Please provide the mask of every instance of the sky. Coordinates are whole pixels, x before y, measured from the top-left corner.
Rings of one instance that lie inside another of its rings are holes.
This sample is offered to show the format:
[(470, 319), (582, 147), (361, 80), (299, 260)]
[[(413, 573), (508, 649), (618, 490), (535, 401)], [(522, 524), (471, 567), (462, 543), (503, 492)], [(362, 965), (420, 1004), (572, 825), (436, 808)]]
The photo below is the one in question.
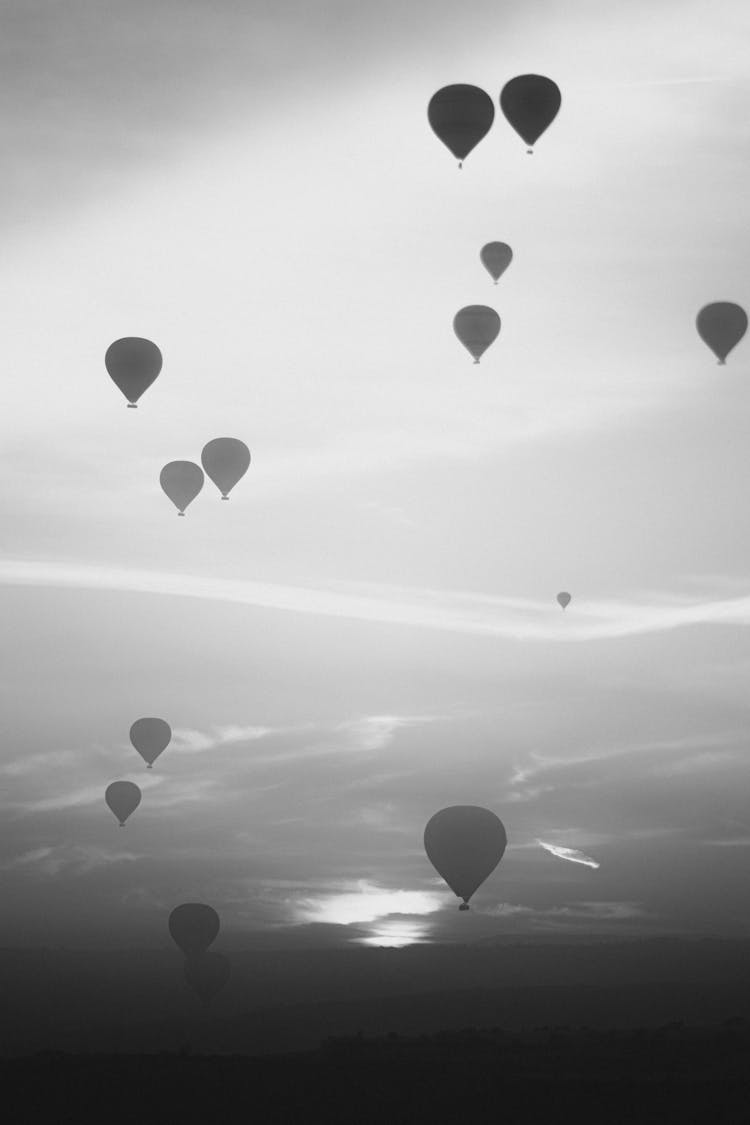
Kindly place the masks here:
[[(162, 946), (169, 911), (181, 901), (207, 901), (219, 911), (226, 948), (252, 942), (334, 946), (477, 940), (501, 934), (748, 934), (746, 875), (750, 854), (747, 675), (750, 670), (750, 536), (745, 522), (750, 343), (743, 341), (721, 369), (694, 329), (697, 310), (716, 299), (750, 306), (750, 119), (747, 114), (750, 11), (738, 0), (467, 2), (149, 2), (0, 3), (0, 128), (5, 156), (0, 202), (5, 404), (0, 420), (2, 742), (0, 746), (0, 945)], [(509, 838), (504, 860), (463, 912), (423, 855), (422, 832), (433, 812), (452, 804), (483, 804), (501, 817)], [(159, 469), (225, 434), (247, 442), (253, 463), (225, 505), (210, 482), (180, 521), (159, 487)], [(436, 89), (459, 81), (482, 86), (496, 102), (495, 124), (461, 169), (427, 126), (427, 103)], [(561, 113), (529, 157), (496, 105), (505, 81), (524, 72), (550, 75), (563, 91)], [(120, 336), (147, 336), (163, 351), (163, 371), (132, 412), (104, 369), (105, 348)], [(477, 367), (451, 331), (455, 311), (475, 302), (497, 308), (503, 327)], [(168, 720), (174, 740), (149, 773), (128, 742), (130, 723), (147, 714)], [(135, 780), (144, 799), (122, 831), (103, 801), (107, 784)], [(509, 242), (515, 259), (496, 289), (478, 261), (482, 244)], [(554, 600), (561, 589), (574, 595), (564, 614)]]

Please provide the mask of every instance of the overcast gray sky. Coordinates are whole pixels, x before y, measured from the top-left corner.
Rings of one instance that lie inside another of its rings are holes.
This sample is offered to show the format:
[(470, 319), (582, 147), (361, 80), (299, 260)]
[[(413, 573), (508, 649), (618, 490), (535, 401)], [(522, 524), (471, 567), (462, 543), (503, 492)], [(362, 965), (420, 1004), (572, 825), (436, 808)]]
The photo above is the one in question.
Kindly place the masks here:
[[(212, 902), (235, 943), (252, 931), (324, 943), (391, 942), (518, 932), (749, 932), (748, 675), (750, 668), (750, 537), (745, 523), (750, 342), (719, 368), (693, 328), (698, 308), (717, 299), (750, 306), (749, 11), (740, 1), (409, 3), (4, 3), (0, 5), (4, 394), (0, 428), (2, 547), (1, 942), (163, 943), (166, 912), (183, 899)], [(470, 81), (497, 97), (506, 80), (526, 71), (550, 75), (562, 89), (562, 110), (531, 159), (501, 115), (461, 171), (427, 126), (426, 103), (440, 85)], [(504, 820), (510, 848), (464, 916), (422, 854), (423, 824), (439, 807), (483, 803)], [(254, 462), (226, 505), (209, 483), (181, 521), (158, 487), (159, 469), (226, 433), (248, 443)], [(153, 338), (164, 354), (163, 373), (132, 412), (103, 369), (106, 346), (128, 334)], [(452, 334), (453, 314), (473, 302), (494, 305), (502, 331), (477, 368)], [(131, 722), (144, 714), (166, 718), (176, 738), (149, 775), (127, 741)], [(105, 785), (121, 777), (143, 786), (143, 802), (122, 832), (102, 801)], [(478, 261), (482, 244), (508, 241), (516, 257), (496, 289)], [(554, 601), (561, 588), (574, 595), (564, 615)]]

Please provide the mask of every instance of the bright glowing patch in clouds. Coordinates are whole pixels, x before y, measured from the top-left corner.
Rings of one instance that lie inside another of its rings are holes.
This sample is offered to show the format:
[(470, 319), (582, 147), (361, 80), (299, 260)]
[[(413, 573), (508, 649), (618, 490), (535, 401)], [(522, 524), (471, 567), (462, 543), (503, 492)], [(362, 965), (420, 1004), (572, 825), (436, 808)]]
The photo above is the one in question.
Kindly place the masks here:
[(364, 938), (357, 939), (358, 944), (375, 947), (381, 947), (400, 948), (427, 940), (428, 926), (422, 923), (404, 920), (382, 922), (375, 926), (371, 935)]
[(358, 923), (369, 923), (392, 914), (415, 915), (425, 915), (441, 909), (443, 902), (442, 897), (432, 892), (398, 890), (394, 891), (386, 890), (361, 880), (357, 890), (301, 900), (296, 907), (297, 920), (303, 922), (323, 923), (346, 925)]
[(596, 869), (600, 867), (600, 863), (579, 850), (554, 845), (540, 840), (538, 842), (540, 846), (556, 857)]

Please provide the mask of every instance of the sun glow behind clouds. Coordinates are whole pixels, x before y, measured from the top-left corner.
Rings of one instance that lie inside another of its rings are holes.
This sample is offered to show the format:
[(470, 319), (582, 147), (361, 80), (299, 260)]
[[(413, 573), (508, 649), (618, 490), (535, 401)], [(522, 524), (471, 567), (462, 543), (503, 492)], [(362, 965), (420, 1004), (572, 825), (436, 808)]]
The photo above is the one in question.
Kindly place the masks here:
[(401, 948), (416, 943), (424, 942), (429, 940), (429, 925), (427, 924), (405, 919), (399, 919), (381, 923), (374, 926), (370, 937), (356, 939), (359, 944), (375, 947)]
[[(301, 900), (296, 907), (297, 920), (301, 922), (347, 925), (359, 923), (370, 923), (391, 915), (425, 915), (441, 910), (443, 903), (442, 896), (432, 892), (400, 890), (393, 891), (380, 888), (363, 880), (356, 885), (358, 889)], [(406, 929), (409, 924), (405, 923), (402, 928)]]

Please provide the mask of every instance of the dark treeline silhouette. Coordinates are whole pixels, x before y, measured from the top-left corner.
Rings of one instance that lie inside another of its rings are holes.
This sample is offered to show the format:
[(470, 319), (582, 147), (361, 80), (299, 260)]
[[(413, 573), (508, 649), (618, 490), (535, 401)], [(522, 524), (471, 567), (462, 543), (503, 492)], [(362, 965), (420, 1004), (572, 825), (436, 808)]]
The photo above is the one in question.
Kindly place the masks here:
[(73, 1056), (48, 1052), (21, 1060), (0, 1062), (3, 1102), (11, 1122), (105, 1120), (109, 1122), (201, 1122), (214, 1121), (411, 1123), (444, 1121), (536, 1123), (544, 1120), (617, 1123), (736, 1123), (748, 1120), (750, 1025), (739, 1018), (708, 1028), (690, 1028), (680, 1023), (621, 1032), (565, 1027), (540, 1027), (523, 1034), (502, 1029), (466, 1029), (418, 1037), (403, 1037), (393, 1033), (373, 1040), (361, 1035), (330, 1040), (313, 1052), (262, 1058), (232, 1055), (220, 1057), (192, 1053), (186, 1045), (181, 1051), (147, 1056)]

